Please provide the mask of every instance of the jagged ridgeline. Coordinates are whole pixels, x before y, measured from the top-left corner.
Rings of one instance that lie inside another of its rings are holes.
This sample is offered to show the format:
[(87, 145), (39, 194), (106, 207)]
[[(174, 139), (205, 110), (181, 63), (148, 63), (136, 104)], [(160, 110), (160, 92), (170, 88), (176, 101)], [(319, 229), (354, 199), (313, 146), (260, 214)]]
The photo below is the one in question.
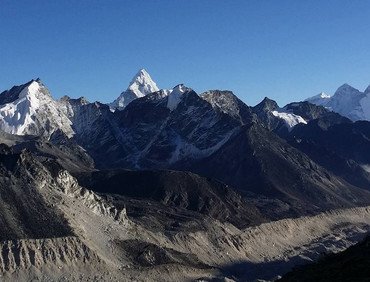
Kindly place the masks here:
[[(191, 89), (181, 84), (169, 90), (160, 89), (145, 70), (140, 70), (115, 101), (107, 105), (99, 102), (90, 103), (83, 97), (76, 99), (65, 96), (55, 101), (39, 78), (1, 93), (0, 127), (17, 153), (26, 148), (44, 158), (53, 158), (66, 169), (77, 176), (82, 172), (94, 169), (116, 169), (120, 168), (139, 170), (165, 169), (186, 170), (221, 181), (253, 201), (267, 217), (278, 218), (316, 213), (330, 208), (351, 207), (369, 203), (369, 159), (366, 153), (370, 147), (368, 121), (354, 122), (324, 107), (305, 102), (291, 103), (282, 108), (274, 101), (266, 97), (262, 102), (254, 107), (249, 107), (229, 91), (211, 90), (199, 95)], [(349, 99), (355, 91), (350, 86), (341, 86), (333, 97), (343, 96), (350, 90)], [(358, 146), (353, 150), (349, 150), (351, 140), (356, 140)], [(278, 209), (271, 213), (269, 206), (271, 200)], [(366, 100), (368, 90), (359, 96)], [(320, 99), (329, 99), (325, 94)]]
[[(121, 280), (136, 277), (140, 280), (159, 279), (165, 272), (167, 280), (192, 280), (204, 277), (242, 279), (246, 277), (270, 279), (289, 270), (296, 263), (318, 258), (320, 249), (341, 250), (357, 240), (368, 230), (369, 210), (365, 206), (370, 205), (370, 134), (368, 90), (361, 92), (345, 84), (332, 96), (321, 94), (302, 102), (293, 102), (283, 107), (267, 97), (254, 107), (248, 106), (230, 91), (210, 90), (200, 94), (180, 83), (171, 89), (160, 89), (146, 70), (140, 70), (121, 94), (112, 103), (90, 102), (85, 97), (75, 98), (64, 96), (56, 101), (39, 78), (0, 93), (0, 213), (0, 274), (5, 272), (9, 279), (27, 280), (32, 274), (44, 281), (49, 277), (39, 277), (41, 267), (53, 278), (60, 274), (67, 280), (76, 280), (76, 273), (84, 273), (94, 280)], [(68, 273), (61, 270), (62, 265), (69, 265), (72, 270)], [(270, 263), (279, 266), (267, 270)], [(268, 243), (268, 251), (260, 249)]]

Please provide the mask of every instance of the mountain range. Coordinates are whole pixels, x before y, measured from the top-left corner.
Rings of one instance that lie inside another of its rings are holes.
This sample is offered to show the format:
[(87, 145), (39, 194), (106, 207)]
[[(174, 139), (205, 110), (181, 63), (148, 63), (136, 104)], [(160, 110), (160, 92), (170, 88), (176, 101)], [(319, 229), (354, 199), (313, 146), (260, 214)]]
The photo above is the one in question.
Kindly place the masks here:
[[(110, 254), (102, 242), (110, 242), (123, 252), (115, 255), (116, 263), (128, 261), (135, 266), (144, 267), (173, 264), (204, 270), (215, 268), (209, 256), (197, 257), (196, 252), (181, 249), (180, 242), (190, 234), (202, 231), (209, 236), (231, 234), (269, 222), (288, 218), (311, 217), (333, 209), (356, 209), (370, 204), (370, 115), (369, 90), (361, 92), (347, 85), (341, 86), (332, 97), (322, 94), (303, 101), (290, 103), (283, 107), (267, 97), (255, 106), (248, 106), (230, 91), (210, 90), (200, 94), (180, 83), (172, 89), (160, 89), (145, 70), (140, 70), (121, 94), (111, 103), (89, 102), (84, 96), (77, 99), (65, 96), (56, 101), (39, 78), (0, 93), (0, 173), (2, 184), (0, 209), (5, 216), (0, 223), (2, 240), (76, 237), (85, 242), (87, 249), (81, 243), (73, 240), (72, 245), (85, 250), (83, 254), (98, 264), (99, 259), (90, 254), (97, 247), (96, 256), (103, 260)], [(118, 238), (106, 236), (101, 226), (119, 230), (127, 225), (146, 236), (145, 242), (139, 242), (127, 235), (130, 241), (124, 244)], [(116, 222), (120, 227), (109, 227), (97, 219), (97, 228), (90, 210), (102, 217)], [(78, 201), (88, 215), (76, 215), (72, 210)], [(4, 256), (0, 256), (0, 269), (11, 268)], [(209, 249), (221, 243), (212, 237)], [(87, 230), (88, 235), (81, 235), (80, 224)], [(244, 241), (238, 237), (235, 248)], [(222, 259), (215, 264), (220, 269)], [(229, 259), (238, 261), (236, 256)]]
[(333, 96), (321, 93), (305, 100), (314, 104), (323, 106), (330, 110), (338, 113), (344, 116), (349, 118), (354, 121), (361, 120), (370, 120), (370, 86), (366, 88), (364, 92), (358, 90), (347, 84), (342, 84), (336, 91)]
[[(64, 146), (64, 151), (69, 150), (68, 154), (78, 155), (73, 164), (66, 165), (65, 157), (56, 156), (71, 172), (89, 169), (132, 169), (136, 170), (169, 169), (192, 172), (224, 182), (254, 200), (258, 199), (258, 204), (265, 213), (270, 213), (262, 197), (267, 197), (278, 206), (273, 218), (280, 218), (284, 216), (309, 214), (329, 208), (358, 205), (370, 201), (369, 171), (370, 159), (366, 153), (370, 148), (368, 122), (354, 122), (332, 111), (327, 107), (345, 101), (348, 107), (348, 99), (356, 100), (358, 95), (364, 96), (347, 85), (340, 87), (328, 104), (317, 106), (308, 101), (292, 103), (280, 108), (276, 102), (266, 97), (261, 103), (253, 107), (248, 106), (229, 91), (210, 90), (199, 95), (189, 88), (181, 84), (169, 90), (160, 90), (147, 72), (143, 68), (134, 77), (127, 88), (115, 101), (108, 105), (97, 102), (90, 103), (83, 97), (76, 99), (65, 96), (56, 101), (38, 78), (0, 94), (1, 131), (13, 135), (38, 137), (56, 147)], [(41, 152), (41, 141), (32, 140), (14, 146), (19, 150), (24, 147)], [(354, 139), (358, 144), (355, 149), (348, 150)], [(56, 150), (49, 150), (49, 155), (56, 154)]]

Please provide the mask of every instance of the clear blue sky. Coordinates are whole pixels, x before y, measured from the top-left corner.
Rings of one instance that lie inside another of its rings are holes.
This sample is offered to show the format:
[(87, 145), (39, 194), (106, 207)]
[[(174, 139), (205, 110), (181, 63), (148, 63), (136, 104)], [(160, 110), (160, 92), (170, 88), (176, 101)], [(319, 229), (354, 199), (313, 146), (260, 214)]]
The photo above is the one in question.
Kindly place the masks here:
[(67, 94), (73, 97), (85, 96), (91, 101), (97, 100), (107, 102), (114, 100), (127, 85), (138, 69), (145, 67), (161, 88), (169, 88), (179, 83), (183, 83), (199, 92), (209, 89), (230, 89), (249, 105), (255, 105), (265, 96), (275, 99), (281, 106), (290, 101), (299, 100), (323, 91), (331, 93), (339, 86), (346, 82), (363, 91), (370, 82), (370, 1), (360, 0), (311, 1), (215, 0), (135, 0), (131, 1), (107, 0), (16, 0), (0, 0), (0, 91), (40, 76), (55, 98)]

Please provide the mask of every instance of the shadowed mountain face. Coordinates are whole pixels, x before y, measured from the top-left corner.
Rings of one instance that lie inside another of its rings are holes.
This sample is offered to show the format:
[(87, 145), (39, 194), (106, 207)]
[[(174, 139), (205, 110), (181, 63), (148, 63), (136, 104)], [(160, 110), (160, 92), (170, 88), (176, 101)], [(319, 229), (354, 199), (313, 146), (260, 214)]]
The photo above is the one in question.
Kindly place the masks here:
[[(111, 171), (101, 171), (82, 174), (78, 177), (79, 181), (83, 186), (100, 193), (106, 193), (115, 194), (143, 201), (149, 200), (160, 203), (164, 206), (169, 208), (182, 209), (202, 214), (219, 220), (223, 222), (229, 222), (240, 228), (261, 223), (265, 220), (258, 210), (253, 204), (249, 203), (233, 189), (222, 183), (214, 180), (205, 178), (189, 172), (173, 171), (138, 171), (115, 170)], [(132, 211), (128, 205), (127, 209), (128, 215)]]
[(363, 188), (368, 190), (370, 186), (370, 176), (368, 166), (369, 160), (367, 152), (368, 151), (369, 133), (369, 122), (358, 122), (354, 123), (349, 119), (327, 109), (307, 102), (301, 102), (291, 103), (282, 108), (286, 111), (300, 116), (306, 120), (307, 124), (301, 123), (294, 126), (290, 132), (281, 129), (281, 119), (270, 113), (278, 108), (277, 103), (266, 98), (260, 104), (253, 108), (265, 127), (287, 140), (289, 144), (309, 156), (312, 160), (332, 173), (342, 178), (347, 182), (355, 186)]
[(33, 153), (34, 157), (43, 163), (43, 161), (52, 160), (56, 162), (71, 173), (74, 174), (83, 171), (87, 171), (94, 170), (94, 161), (86, 152), (86, 151), (73, 140), (68, 138), (60, 131), (56, 131), (51, 137), (50, 141), (43, 140), (39, 138), (35, 138), (31, 140), (25, 140), (17, 144), (12, 147), (13, 151), (19, 153), (26, 149)]
[[(109, 108), (103, 105), (98, 106), (90, 104), (82, 106), (73, 119), (90, 122), (76, 131), (75, 140), (93, 157), (98, 168), (110, 168), (119, 167), (140, 169), (141, 168), (166, 168), (175, 163), (184, 159), (198, 159), (208, 155), (219, 148), (226, 141), (236, 128), (242, 124), (251, 122), (254, 118), (248, 107), (239, 100), (230, 92), (222, 92), (222, 98), (225, 103), (233, 106), (226, 113), (214, 104), (203, 99), (190, 89), (186, 89), (178, 98), (176, 107), (170, 109), (168, 106), (171, 100), (169, 95), (162, 91), (156, 92), (135, 100), (126, 106), (122, 111), (110, 112)], [(211, 101), (212, 95), (220, 97), (219, 92), (205, 95)]]
[[(308, 102), (295, 102), (289, 104), (284, 107), (284, 109), (302, 117), (303, 118), (307, 121), (308, 121), (330, 115), (335, 114), (324, 108), (325, 107), (315, 105)], [(343, 118), (344, 121), (347, 118)]]
[(256, 114), (259, 120), (264, 126), (270, 130), (280, 134), (283, 135), (287, 134), (288, 131), (283, 120), (277, 117), (272, 114), (272, 111), (279, 109), (279, 108), (278, 104), (274, 101), (266, 97), (259, 103), (259, 104), (253, 107), (252, 108), (252, 112)]
[(257, 124), (244, 127), (216, 152), (209, 157), (192, 164), (187, 167), (197, 173), (221, 180), (246, 193), (250, 192), (281, 200), (288, 204), (289, 208), (283, 216), (305, 214), (336, 207), (347, 206), (354, 206), (368, 201), (369, 192), (355, 187), (345, 182), (314, 162), (299, 150), (295, 149), (274, 134)]
[(370, 164), (370, 155), (366, 153), (370, 148), (370, 122), (361, 121), (353, 123), (332, 123), (328, 126), (324, 127), (320, 124), (329, 122), (324, 120), (318, 119), (304, 127), (298, 127), (293, 130), (291, 134), (293, 138), (310, 141), (310, 142), (321, 146), (337, 153), (344, 158), (354, 160), (361, 164)]
[(29, 86), (34, 82), (39, 82), (39, 79), (35, 79), (37, 80), (32, 80), (22, 85), (17, 86), (13, 86), (11, 89), (4, 91), (1, 93), (0, 94), (0, 105), (2, 105), (13, 102), (18, 99), (20, 94), (23, 89)]
[(370, 271), (369, 267), (370, 261), (370, 239), (368, 236), (363, 242), (359, 243), (340, 253), (323, 257), (316, 263), (307, 265), (307, 266), (298, 267), (292, 271), (283, 276), (283, 278), (278, 280), (282, 282), (295, 281), (303, 281), (301, 282), (310, 281), (368, 281), (370, 276)]
[(291, 133), (287, 139), (290, 144), (308, 155), (313, 160), (333, 173), (341, 177), (350, 183), (359, 187), (369, 190), (370, 176), (369, 166), (370, 162), (370, 157), (368, 153), (370, 149), (370, 122), (357, 122), (353, 123), (345, 121), (341, 123), (337, 116), (332, 116), (332, 120), (327, 117), (314, 120), (309, 122), (307, 126), (297, 126)]
[[(181, 95), (178, 106), (171, 110), (167, 107), (170, 96), (161, 99), (155, 98), (158, 93), (136, 100), (123, 110), (118, 116), (120, 132), (122, 132), (122, 140), (126, 148), (130, 148), (129, 153), (125, 160), (129, 166), (133, 167), (146, 168), (161, 167), (165, 168), (172, 164), (185, 159), (197, 159), (208, 155), (219, 148), (229, 137), (235, 128), (244, 122), (252, 121), (252, 116), (250, 112), (242, 112), (240, 117), (239, 113), (232, 116), (223, 112), (198, 96), (193, 90), (188, 90)], [(230, 93), (228, 99), (235, 99)]]
[(330, 126), (336, 123), (352, 123), (349, 119), (341, 116), (338, 114), (330, 111), (322, 106), (318, 106), (307, 102), (296, 102), (288, 104), (281, 109), (276, 102), (266, 97), (262, 102), (252, 108), (253, 113), (257, 115), (261, 123), (268, 129), (281, 137), (286, 138), (292, 130), (298, 127), (304, 126), (309, 122), (313, 120), (320, 119), (322, 128), (325, 126), (325, 122), (329, 123), (326, 127)]
[(1, 215), (0, 222), (0, 241), (30, 238), (49, 238), (73, 235), (73, 233), (64, 217), (56, 209), (49, 205), (42, 194), (37, 187), (43, 185), (42, 180), (49, 178), (49, 172), (27, 152), (23, 152), (20, 154), (15, 154), (8, 148), (3, 145), (0, 154), (0, 185), (1, 189), (0, 198), (0, 211)]

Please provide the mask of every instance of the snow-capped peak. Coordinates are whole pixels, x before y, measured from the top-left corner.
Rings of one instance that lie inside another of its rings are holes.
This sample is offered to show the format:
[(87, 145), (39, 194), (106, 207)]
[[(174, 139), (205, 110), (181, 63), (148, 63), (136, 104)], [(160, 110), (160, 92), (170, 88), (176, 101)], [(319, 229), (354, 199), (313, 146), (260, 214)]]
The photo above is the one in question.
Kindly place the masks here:
[(357, 89), (346, 83), (345, 83), (336, 90), (334, 96), (321, 96), (317, 95), (312, 97), (305, 100), (314, 104), (323, 106), (330, 110), (338, 113), (344, 116), (349, 118), (354, 121), (361, 120), (370, 120), (370, 85), (363, 93)]
[(183, 93), (190, 90), (191, 89), (187, 87), (183, 84), (180, 84), (176, 86), (172, 89), (171, 93), (173, 94), (174, 93)]
[(167, 106), (172, 112), (177, 106), (180, 102), (185, 92), (191, 91), (191, 89), (187, 87), (182, 84), (179, 84), (172, 89), (168, 95)]
[(20, 87), (20, 91), (12, 91), (14, 88), (14, 90), (18, 87), (15, 87), (10, 90), (3, 93), (5, 99), (6, 96), (13, 99), (5, 102), (4, 104), (16, 103), (18, 101), (27, 99), (31, 104), (40, 98), (43, 98), (43, 96), (47, 96), (49, 99), (51, 96), (49, 92), (42, 83), (40, 79), (35, 79), (37, 80), (32, 79), (32, 80)]
[(148, 73), (145, 69), (141, 69), (133, 78), (130, 83), (126, 91), (122, 92), (118, 98), (109, 105), (112, 111), (117, 109), (121, 110), (125, 108), (129, 103), (138, 98), (144, 97), (148, 94), (159, 91), (159, 89), (156, 84)]
[(71, 123), (67, 116), (62, 111), (59, 103), (54, 100), (48, 90), (38, 78), (20, 86), (14, 86), (11, 90), (3, 92), (0, 96), (4, 95), (2, 104), (0, 107), (0, 129), (10, 134), (25, 135), (37, 135), (49, 138), (53, 132), (58, 129), (62, 130), (70, 138), (74, 133), (71, 127)]
[(160, 90), (159, 89), (156, 84), (152, 79), (151, 77), (145, 69), (141, 69), (133, 78), (129, 85), (128, 89), (126, 90), (130, 90), (135, 93), (137, 97), (142, 97), (150, 93), (151, 93), (155, 92)]
[(22, 90), (19, 96), (19, 98), (22, 98), (30, 95), (34, 95), (40, 90), (40, 86), (41, 86), (38, 81), (34, 80), (32, 80), (31, 83)]

